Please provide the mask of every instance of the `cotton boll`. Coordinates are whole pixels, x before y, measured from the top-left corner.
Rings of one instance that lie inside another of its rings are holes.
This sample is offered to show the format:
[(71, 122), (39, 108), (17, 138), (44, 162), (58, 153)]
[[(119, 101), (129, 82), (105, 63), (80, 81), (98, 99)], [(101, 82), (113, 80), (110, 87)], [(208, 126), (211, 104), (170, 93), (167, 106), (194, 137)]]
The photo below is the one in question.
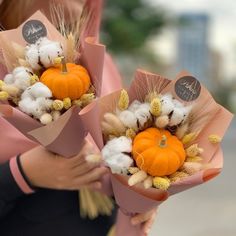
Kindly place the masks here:
[(124, 110), (126, 111), (122, 111), (119, 115), (119, 118), (126, 127), (131, 128), (135, 130), (137, 130), (137, 119), (134, 113), (128, 110)]
[(18, 75), (16, 74), (22, 73), (20, 72), (26, 73), (25, 76), (26, 74), (33, 75), (33, 73), (31, 69), (27, 67), (21, 66), (17, 67), (13, 70), (13, 72), (12, 73), (14, 77)]
[(179, 124), (183, 121), (184, 117), (184, 115), (183, 108), (179, 108), (178, 107), (174, 108), (174, 109), (170, 119), (169, 126), (175, 126)]
[(31, 45), (26, 47), (25, 54), (26, 61), (27, 61), (34, 70), (40, 70), (41, 68), (39, 57), (39, 51), (37, 45), (33, 44)]
[(134, 100), (131, 104), (128, 109), (129, 111), (134, 112), (138, 109), (141, 104), (142, 103), (137, 100)]
[(41, 98), (38, 98), (35, 100), (38, 105), (38, 107), (42, 108), (41, 109), (46, 111), (50, 109), (52, 105), (53, 101), (49, 99), (43, 97), (39, 97)]
[(15, 80), (14, 79), (13, 75), (12, 74), (8, 74), (4, 77), (3, 81), (7, 84), (13, 84)]
[(39, 39), (38, 39), (36, 43), (34, 44), (39, 47), (41, 46), (45, 46), (44, 45), (52, 43), (54, 41), (49, 40), (47, 37), (43, 37)]
[(178, 100), (177, 99), (173, 99), (173, 103), (175, 107), (181, 108), (184, 107), (183, 103), (182, 103)]
[(115, 154), (124, 152), (125, 153), (131, 153), (132, 149), (132, 140), (124, 136), (120, 136), (122, 137), (115, 138), (107, 142), (107, 143), (102, 150), (102, 154), (105, 156), (110, 156)]
[(150, 105), (148, 104), (144, 104), (140, 105), (138, 109), (134, 112), (135, 116), (136, 117), (138, 121), (140, 126), (143, 127), (147, 121), (151, 118), (150, 107)]
[(168, 115), (173, 111), (174, 107), (174, 105), (172, 95), (168, 94), (166, 94), (162, 96), (161, 99), (161, 106), (162, 104), (161, 108), (162, 110), (161, 115)]
[(125, 154), (121, 153), (114, 155), (104, 160), (106, 165), (109, 167), (110, 167), (112, 173), (121, 174), (127, 174), (128, 172), (128, 168), (133, 165), (133, 159), (129, 156)]
[(56, 42), (51, 42), (53, 43), (46, 44), (42, 46), (40, 46), (39, 51), (40, 60), (44, 67), (47, 68), (54, 65), (54, 62), (55, 58), (59, 57), (63, 55), (62, 47), (61, 47), (60, 43)]
[(26, 97), (20, 101), (19, 100), (19, 104), (18, 105), (20, 110), (30, 115), (31, 115), (32, 106), (31, 108), (32, 103), (32, 99), (30, 97)]
[(13, 75), (15, 82), (14, 80), (14, 85), (18, 88), (22, 90), (24, 90), (28, 87), (30, 86), (31, 82), (31, 77), (33, 74), (31, 70), (29, 68), (25, 67), (18, 67), (13, 71)]
[(38, 82), (28, 88), (28, 91), (31, 97), (34, 98), (43, 97), (48, 98), (52, 97), (52, 93), (50, 89), (47, 86), (40, 82)]

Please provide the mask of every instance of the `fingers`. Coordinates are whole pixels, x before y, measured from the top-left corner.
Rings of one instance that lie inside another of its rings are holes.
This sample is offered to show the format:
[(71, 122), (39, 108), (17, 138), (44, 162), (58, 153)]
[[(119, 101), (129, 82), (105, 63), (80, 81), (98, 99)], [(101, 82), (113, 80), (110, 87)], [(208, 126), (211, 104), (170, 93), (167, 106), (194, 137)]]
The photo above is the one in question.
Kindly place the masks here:
[(149, 219), (143, 224), (142, 229), (143, 232), (145, 236), (149, 234), (150, 231), (156, 217), (156, 212), (157, 214), (156, 209), (152, 214), (150, 218), (151, 219)]
[(88, 172), (88, 173), (78, 177), (75, 181), (75, 184), (79, 186), (83, 185), (87, 185), (93, 182), (95, 182), (101, 179), (102, 176), (109, 172), (107, 168), (103, 167), (98, 167), (100, 168), (95, 168), (92, 170)]
[(131, 224), (136, 225), (140, 224), (145, 222), (151, 218), (154, 211), (152, 210), (150, 211), (149, 211), (145, 213), (138, 214), (131, 218)]
[(73, 167), (71, 171), (72, 171), (74, 177), (75, 176), (77, 177), (83, 175), (89, 172), (93, 169), (100, 166), (100, 163), (92, 163), (84, 161), (83, 163), (78, 164), (78, 165)]
[(79, 164), (85, 161), (86, 156), (90, 155), (91, 154), (95, 153), (95, 149), (94, 149), (93, 145), (86, 141), (78, 155), (74, 156), (75, 157), (70, 158), (70, 162), (73, 164), (71, 165), (75, 164)]

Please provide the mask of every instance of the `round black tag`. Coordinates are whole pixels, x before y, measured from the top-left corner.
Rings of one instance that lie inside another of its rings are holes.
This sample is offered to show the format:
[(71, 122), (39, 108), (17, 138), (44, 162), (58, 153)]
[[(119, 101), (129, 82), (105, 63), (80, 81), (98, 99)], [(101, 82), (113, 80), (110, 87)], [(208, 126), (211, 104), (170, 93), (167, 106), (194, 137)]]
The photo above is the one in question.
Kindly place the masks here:
[(22, 34), (26, 42), (30, 43), (31, 44), (35, 43), (38, 39), (42, 37), (46, 37), (47, 36), (47, 32), (46, 28), (42, 22), (38, 20), (28, 20), (24, 25), (22, 29)]
[(185, 76), (181, 78), (175, 83), (175, 92), (176, 94), (181, 100), (186, 101), (193, 101), (197, 99), (199, 97), (201, 89), (201, 85), (199, 81), (195, 78), (191, 76)]

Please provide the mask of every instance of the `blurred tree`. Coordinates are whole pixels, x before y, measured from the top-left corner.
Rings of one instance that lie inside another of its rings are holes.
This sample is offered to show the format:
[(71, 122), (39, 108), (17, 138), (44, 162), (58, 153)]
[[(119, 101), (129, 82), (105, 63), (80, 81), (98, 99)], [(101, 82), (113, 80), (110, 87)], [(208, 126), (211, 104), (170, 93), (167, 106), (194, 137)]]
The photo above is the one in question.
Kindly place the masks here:
[(159, 33), (162, 28), (165, 24), (165, 13), (162, 9), (155, 7), (151, 6), (148, 1), (140, 0), (107, 0), (106, 2), (103, 21), (102, 30), (102, 41), (107, 45), (108, 49), (114, 53), (118, 54), (123, 53), (132, 53), (143, 48), (145, 44), (150, 37)]
[(161, 68), (161, 61), (157, 54), (150, 45), (150, 40), (160, 32), (167, 22), (167, 15), (163, 8), (152, 6), (148, 0), (106, 0), (103, 18), (101, 37), (102, 42), (106, 45), (108, 49), (113, 55), (123, 76), (127, 78), (131, 79), (135, 69), (141, 67), (145, 69), (154, 71), (158, 66), (158, 72), (162, 73)]

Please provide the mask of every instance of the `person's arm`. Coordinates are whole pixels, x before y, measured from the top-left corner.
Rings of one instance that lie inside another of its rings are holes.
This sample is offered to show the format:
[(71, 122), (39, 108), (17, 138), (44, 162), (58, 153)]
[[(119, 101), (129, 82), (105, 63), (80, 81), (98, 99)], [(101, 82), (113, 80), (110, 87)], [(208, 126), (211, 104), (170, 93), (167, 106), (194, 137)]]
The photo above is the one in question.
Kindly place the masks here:
[[(15, 170), (19, 171), (18, 176), (19, 177), (14, 177), (12, 173), (10, 160), (0, 165), (0, 219), (2, 218), (11, 211), (15, 204), (17, 199), (25, 195), (33, 192), (33, 190), (28, 184), (24, 178), (24, 176), (21, 171), (19, 166), (18, 165), (17, 161), (16, 162), (17, 167), (13, 167), (15, 168)], [(17, 183), (15, 178), (18, 178), (16, 179), (22, 183), (20, 185)]]

